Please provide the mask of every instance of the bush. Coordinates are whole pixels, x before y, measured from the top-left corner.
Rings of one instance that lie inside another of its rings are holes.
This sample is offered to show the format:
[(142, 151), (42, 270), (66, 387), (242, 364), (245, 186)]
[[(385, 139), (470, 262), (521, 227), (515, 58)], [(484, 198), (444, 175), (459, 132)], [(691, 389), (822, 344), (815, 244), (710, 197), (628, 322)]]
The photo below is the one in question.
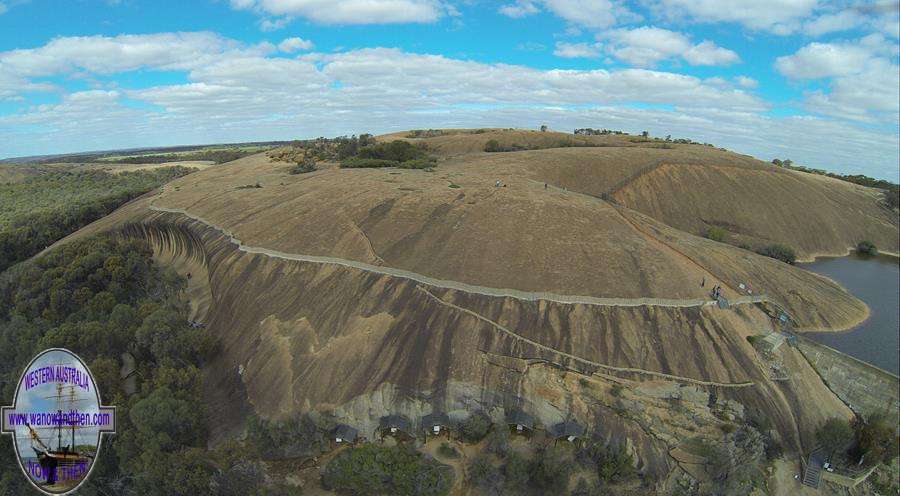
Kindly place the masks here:
[(471, 415), (460, 423), (457, 428), (460, 435), (464, 441), (471, 444), (481, 441), (487, 434), (491, 426), (491, 421), (484, 413), (476, 412)]
[(608, 448), (599, 443), (596, 443), (586, 448), (584, 454), (601, 480), (608, 483), (613, 483), (629, 479), (636, 474), (632, 457), (627, 454), (623, 447), (612, 447)]
[(396, 161), (383, 159), (361, 158), (353, 157), (355, 158), (349, 158), (341, 162), (341, 168), (372, 168), (395, 167), (400, 166), (400, 163)]
[(884, 417), (880, 415), (874, 415), (863, 421), (858, 421), (854, 427), (856, 444), (855, 451), (856, 459), (871, 464), (880, 461), (888, 463), (898, 455), (898, 438), (897, 427), (893, 425)]
[(489, 456), (482, 454), (478, 454), (470, 464), (468, 468), (468, 477), (470, 484), (483, 489), (495, 494), (502, 484), (502, 476), (499, 470), (492, 463)]
[(497, 140), (491, 139), (485, 143), (484, 148), (484, 152), (498, 152), (502, 151), (500, 144)]
[(557, 488), (566, 486), (574, 465), (574, 461), (569, 451), (561, 446), (555, 446), (543, 450), (539, 452), (531, 470), (531, 485), (538, 488), (545, 489)]
[(253, 415), (247, 421), (247, 439), (261, 457), (265, 459), (279, 459), (318, 455), (326, 449), (326, 443), (324, 433), (331, 426), (319, 426), (310, 415), (296, 415), (283, 421), (269, 421)]
[(487, 441), (486, 450), (491, 453), (501, 456), (505, 456), (508, 452), (509, 448), (509, 433), (505, 425), (500, 424), (496, 424), (487, 436)]
[(815, 434), (816, 440), (821, 447), (828, 451), (830, 457), (837, 453), (845, 451), (848, 449), (854, 437), (854, 433), (850, 425), (845, 419), (837, 418), (830, 418), (817, 429)]
[(316, 160), (311, 158), (307, 158), (302, 161), (294, 166), (290, 171), (291, 174), (300, 174), (314, 172), (316, 169)]
[(444, 442), (439, 447), (437, 451), (440, 455), (446, 458), (455, 459), (459, 458), (460, 455), (456, 448), (452, 446), (448, 443)]
[(321, 480), (327, 489), (363, 496), (387, 494), (409, 496), (435, 496), (449, 494), (453, 481), (453, 472), (451, 468), (412, 450), (399, 447), (385, 447), (368, 444), (342, 451), (326, 466)]
[(707, 229), (705, 237), (711, 240), (719, 242), (723, 242), (727, 237), (728, 231), (722, 228), (713, 226)]
[(856, 251), (858, 254), (865, 255), (873, 256), (878, 254), (877, 247), (871, 242), (866, 240), (862, 240), (857, 244)]
[(719, 426), (721, 430), (724, 434), (729, 434), (733, 433), (736, 429), (735, 425), (731, 423), (726, 423)]
[(789, 264), (794, 264), (796, 261), (796, 255), (793, 249), (787, 246), (778, 244), (773, 244), (761, 248), (757, 250), (758, 254), (779, 260)]
[(531, 470), (530, 464), (522, 456), (515, 452), (511, 452), (503, 467), (503, 474), (505, 477), (505, 485), (509, 490), (513, 491), (517, 494), (521, 494), (528, 487), (530, 478)]

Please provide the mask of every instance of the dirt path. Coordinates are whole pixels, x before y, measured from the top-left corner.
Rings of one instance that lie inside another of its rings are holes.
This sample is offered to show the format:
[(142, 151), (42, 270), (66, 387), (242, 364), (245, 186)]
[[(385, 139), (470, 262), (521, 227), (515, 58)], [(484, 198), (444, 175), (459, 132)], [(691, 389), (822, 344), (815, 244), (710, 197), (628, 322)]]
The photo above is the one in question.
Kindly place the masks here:
[[(455, 281), (439, 279), (397, 268), (369, 264), (353, 260), (322, 256), (285, 253), (265, 248), (245, 245), (229, 231), (182, 209), (159, 207), (151, 204), (148, 208), (153, 211), (183, 215), (221, 232), (230, 238), (231, 242), (237, 246), (240, 251), (253, 254), (260, 254), (281, 259), (323, 264), (338, 265), (355, 269), (407, 279), (430, 286), (495, 297), (508, 297), (528, 301), (549, 301), (566, 304), (582, 304), (587, 305), (632, 307), (637, 306), (654, 306), (683, 308), (688, 307), (699, 307), (716, 304), (715, 300), (703, 299), (627, 298), (610, 298), (575, 295), (567, 295), (545, 292), (531, 292), (505, 288), (492, 288)], [(738, 297), (730, 300), (730, 305), (755, 304), (767, 301), (764, 295)]]

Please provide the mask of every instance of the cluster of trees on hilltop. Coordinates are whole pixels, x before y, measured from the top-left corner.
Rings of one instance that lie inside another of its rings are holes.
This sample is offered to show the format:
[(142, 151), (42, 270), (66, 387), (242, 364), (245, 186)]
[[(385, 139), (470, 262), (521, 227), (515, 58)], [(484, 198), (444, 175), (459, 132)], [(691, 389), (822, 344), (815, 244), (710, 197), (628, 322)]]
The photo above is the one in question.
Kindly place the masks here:
[(629, 134), (623, 131), (606, 129), (579, 128), (574, 130), (574, 135), (608, 135), (612, 134), (619, 135), (625, 135)]
[(403, 140), (396, 140), (379, 144), (371, 134), (364, 133), (357, 136), (341, 136), (334, 138), (321, 138), (295, 142), (291, 149), (269, 153), (272, 158), (296, 163), (290, 172), (294, 174), (307, 173), (316, 170), (316, 163), (322, 161), (340, 162), (342, 168), (366, 168), (393, 167), (422, 169), (435, 166), (435, 159), (429, 155), (427, 146), (423, 143), (414, 144)]
[(776, 166), (809, 173), (821, 175), (860, 185), (884, 190), (883, 197), (883, 201), (888, 208), (895, 209), (900, 205), (900, 185), (891, 182), (886, 180), (877, 179), (860, 174), (847, 175), (834, 173), (819, 169), (793, 165), (793, 162), (789, 159), (780, 160), (782, 159), (774, 158), (771, 163)]
[(135, 164), (161, 163), (177, 161), (211, 161), (217, 164), (228, 162), (259, 152), (255, 149), (233, 148), (221, 149), (201, 150), (184, 153), (174, 153), (131, 156), (113, 160), (108, 160), (109, 162)]
[(0, 184), (0, 254), (0, 272), (32, 256), (58, 240), (86, 225), (108, 214), (126, 202), (158, 187), (173, 179), (194, 171), (195, 169), (180, 167), (168, 167), (159, 169), (111, 174), (101, 171), (58, 172), (38, 175), (19, 183)]

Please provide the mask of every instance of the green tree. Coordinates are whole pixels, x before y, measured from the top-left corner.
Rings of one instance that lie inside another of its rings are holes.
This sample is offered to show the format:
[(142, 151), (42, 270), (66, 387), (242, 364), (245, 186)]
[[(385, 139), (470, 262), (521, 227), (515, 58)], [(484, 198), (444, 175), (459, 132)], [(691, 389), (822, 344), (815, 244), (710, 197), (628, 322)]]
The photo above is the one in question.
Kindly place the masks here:
[(867, 240), (863, 240), (858, 243), (856, 248), (856, 252), (863, 255), (872, 256), (879, 254), (877, 248), (872, 242)]
[(773, 244), (761, 248), (757, 250), (757, 253), (761, 255), (776, 259), (789, 264), (794, 264), (796, 261), (796, 254), (793, 249), (787, 246), (779, 244)]
[(819, 445), (828, 452), (829, 458), (833, 457), (836, 453), (847, 450), (854, 438), (854, 433), (849, 422), (844, 419), (838, 418), (830, 418), (823, 423), (816, 431), (816, 439)]

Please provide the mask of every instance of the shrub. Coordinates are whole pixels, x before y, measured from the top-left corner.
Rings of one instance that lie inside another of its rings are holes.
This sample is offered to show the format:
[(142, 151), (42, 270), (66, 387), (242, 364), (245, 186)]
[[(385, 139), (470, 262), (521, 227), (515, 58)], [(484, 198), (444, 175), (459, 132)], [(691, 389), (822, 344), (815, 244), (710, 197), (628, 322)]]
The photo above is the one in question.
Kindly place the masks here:
[(854, 437), (854, 433), (850, 425), (845, 419), (837, 418), (830, 418), (823, 423), (815, 432), (816, 440), (820, 446), (828, 451), (830, 457), (837, 453), (847, 450)]
[(880, 415), (874, 415), (863, 421), (858, 421), (854, 427), (856, 443), (856, 459), (869, 464), (881, 461), (888, 463), (898, 455), (898, 438), (897, 427), (891, 424), (887, 419)]
[(458, 430), (463, 440), (468, 443), (476, 443), (482, 440), (486, 435), (491, 425), (491, 420), (483, 413), (477, 411), (461, 422), (458, 426)]
[(532, 468), (530, 480), (532, 486), (543, 489), (557, 488), (566, 486), (574, 465), (574, 461), (569, 451), (560, 446), (555, 446), (543, 450), (539, 452)]
[(736, 426), (734, 424), (730, 423), (726, 423), (719, 426), (722, 432), (726, 434), (730, 434), (734, 432), (736, 430)]
[(588, 447), (583, 454), (587, 458), (601, 480), (608, 483), (613, 483), (629, 479), (636, 474), (632, 457), (627, 454), (623, 447), (612, 447), (608, 448), (599, 443), (595, 443)]
[(325, 450), (326, 444), (324, 434), (328, 426), (319, 427), (310, 415), (296, 415), (283, 421), (268, 421), (254, 415), (249, 418), (247, 425), (247, 439), (263, 459), (271, 459), (292, 458), (300, 456), (310, 456), (317, 455)]
[(487, 436), (487, 442), (486, 449), (488, 452), (496, 454), (500, 456), (504, 456), (508, 453), (509, 447), (509, 433), (505, 426), (497, 424), (494, 427)]
[(900, 204), (900, 188), (896, 185), (892, 185), (891, 187), (884, 189), (883, 194), (883, 201), (886, 206), (891, 209), (897, 209)]
[(485, 143), (484, 148), (484, 152), (497, 152), (502, 151), (500, 144), (497, 140), (491, 139)]
[(624, 390), (623, 386), (622, 386), (618, 384), (614, 384), (611, 389), (611, 394), (616, 397), (621, 397), (623, 394), (623, 390)]
[(314, 172), (316, 169), (316, 163), (315, 159), (310, 158), (306, 158), (290, 169), (290, 174), (300, 174)]
[(724, 229), (719, 227), (714, 226), (707, 229), (705, 237), (711, 240), (719, 242), (722, 242), (726, 239), (728, 231)]
[(343, 160), (341, 163), (341, 168), (372, 168), (395, 167), (400, 166), (399, 162), (391, 160), (382, 159), (362, 158), (354, 157)]
[(454, 459), (459, 458), (460, 455), (456, 448), (452, 446), (448, 443), (444, 442), (439, 447), (437, 451), (440, 455), (446, 458)]
[(877, 247), (872, 242), (865, 240), (858, 242), (856, 249), (856, 252), (860, 254), (865, 255), (873, 256), (878, 254)]
[(505, 486), (512, 491), (517, 491), (516, 494), (519, 494), (527, 488), (529, 483), (531, 470), (530, 464), (522, 456), (515, 452), (511, 452), (503, 467), (503, 474), (505, 477)]
[(787, 246), (779, 244), (773, 244), (761, 248), (757, 250), (758, 254), (779, 260), (789, 264), (794, 264), (796, 261), (796, 255), (793, 249)]
[(451, 468), (412, 450), (399, 447), (385, 447), (368, 444), (342, 451), (326, 466), (322, 476), (322, 482), (328, 489), (362, 496), (388, 494), (410, 496), (435, 496), (448, 494), (453, 483), (453, 473)]
[(488, 494), (493, 494), (499, 492), (498, 490), (502, 484), (502, 476), (498, 468), (494, 466), (489, 457), (483, 454), (479, 454), (470, 464), (468, 468), (468, 477), (470, 484), (480, 488), (485, 489)]

